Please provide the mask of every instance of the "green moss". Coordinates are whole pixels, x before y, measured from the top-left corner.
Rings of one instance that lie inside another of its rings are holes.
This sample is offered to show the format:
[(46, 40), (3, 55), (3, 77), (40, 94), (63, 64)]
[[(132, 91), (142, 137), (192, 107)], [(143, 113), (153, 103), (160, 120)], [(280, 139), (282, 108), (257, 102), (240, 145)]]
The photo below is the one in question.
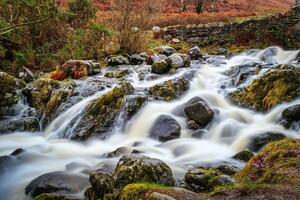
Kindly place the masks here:
[(268, 145), (257, 155), (251, 159), (240, 173), (238, 173), (236, 178), (240, 182), (247, 182), (251, 181), (256, 183), (267, 184), (276, 184), (288, 182), (295, 179), (297, 180), (300, 179), (300, 140), (285, 139), (277, 142), (272, 143)]
[(293, 100), (300, 95), (300, 69), (296, 68), (292, 68), (290, 69), (276, 69), (266, 74), (262, 77), (256, 80), (247, 87), (235, 92), (230, 94), (230, 98), (233, 102), (238, 104), (244, 107), (251, 107), (259, 111), (267, 111), (279, 104), (286, 101), (288, 102)]
[(121, 192), (119, 198), (121, 200), (141, 200), (145, 199), (144, 194), (149, 190), (159, 189), (163, 189), (168, 188), (165, 186), (156, 184), (148, 183), (136, 183), (134, 184), (130, 184), (125, 187), (124, 188)]
[(59, 196), (51, 194), (42, 194), (34, 198), (34, 200), (76, 200), (76, 198), (70, 198), (62, 196)]

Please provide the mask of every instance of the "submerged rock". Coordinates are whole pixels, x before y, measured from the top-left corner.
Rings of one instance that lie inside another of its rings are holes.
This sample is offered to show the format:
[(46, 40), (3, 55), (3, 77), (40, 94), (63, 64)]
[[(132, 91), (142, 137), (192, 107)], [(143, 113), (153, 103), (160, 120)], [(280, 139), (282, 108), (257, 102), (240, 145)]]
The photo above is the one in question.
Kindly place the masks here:
[(285, 102), (289, 102), (297, 98), (300, 94), (300, 69), (293, 67), (289, 69), (275, 69), (267, 73), (263, 76), (254, 81), (248, 86), (244, 88), (230, 94), (229, 97), (231, 101), (241, 106), (245, 107), (249, 107), (254, 109), (258, 111), (267, 111), (279, 104)]
[(31, 117), (27, 117), (23, 118), (20, 118), (7, 120), (1, 121), (0, 126), (0, 134), (4, 134), (11, 133), (17, 131), (22, 131), (35, 132), (40, 131), (40, 126), (39, 121), (37, 118)]
[(100, 97), (96, 100), (88, 107), (85, 115), (80, 122), (74, 131), (74, 134), (71, 139), (76, 140), (85, 140), (91, 137), (95, 136), (106, 137), (110, 130), (111, 131), (115, 121), (119, 115), (124, 105), (126, 95), (129, 95), (133, 93), (134, 89), (131, 84), (127, 82), (123, 82), (117, 86), (109, 92)]
[(156, 97), (160, 97), (167, 101), (177, 98), (184, 94), (189, 88), (189, 83), (186, 79), (182, 78), (178, 78), (176, 79), (170, 80), (163, 83), (160, 83), (154, 86), (149, 88), (149, 94), (154, 96)]
[(187, 188), (195, 192), (207, 192), (212, 191), (217, 187), (229, 185), (233, 184), (236, 181), (229, 176), (221, 172), (220, 170), (211, 168), (203, 168), (202, 167), (191, 170), (188, 171), (185, 176), (185, 180)]
[(118, 56), (113, 57), (108, 60), (108, 66), (112, 66), (125, 65), (129, 65), (130, 63), (128, 58), (120, 55)]
[(275, 132), (268, 132), (259, 135), (252, 138), (251, 139), (250, 143), (248, 145), (249, 150), (256, 152), (258, 151), (267, 144), (276, 141), (281, 140), (286, 138), (286, 136), (284, 134)]
[(0, 116), (2, 116), (9, 115), (9, 111), (11, 107), (19, 101), (20, 97), (17, 93), (17, 90), (19, 90), (25, 87), (25, 82), (10, 75), (4, 72), (0, 72), (0, 88), (1, 86), (0, 95)]
[(150, 131), (150, 137), (151, 137), (160, 141), (165, 142), (174, 139), (179, 138), (180, 136), (181, 127), (177, 121), (172, 117), (168, 115), (161, 115), (154, 123), (154, 124)]
[(35, 108), (39, 111), (41, 118), (43, 115), (43, 125), (47, 124), (52, 120), (56, 113), (58, 107), (63, 103), (70, 97), (73, 95), (74, 90), (76, 86), (74, 82), (70, 81), (58, 81), (50, 79), (46, 76), (44, 76), (31, 83), (28, 87), (29, 92), (27, 94), (27, 99), (30, 105)]
[(168, 186), (174, 186), (174, 181), (171, 169), (162, 161), (158, 159), (155, 159), (144, 156), (136, 155), (126, 155), (121, 158), (117, 166), (113, 175), (115, 189), (122, 189), (127, 185), (133, 183), (140, 183), (144, 182), (162, 184)]
[(25, 193), (26, 195), (34, 198), (42, 194), (53, 194), (65, 196), (72, 195), (77, 192), (82, 190), (89, 185), (87, 177), (82, 175), (75, 174), (59, 171), (55, 172), (53, 172), (41, 175), (29, 183), (29, 184), (25, 189)]

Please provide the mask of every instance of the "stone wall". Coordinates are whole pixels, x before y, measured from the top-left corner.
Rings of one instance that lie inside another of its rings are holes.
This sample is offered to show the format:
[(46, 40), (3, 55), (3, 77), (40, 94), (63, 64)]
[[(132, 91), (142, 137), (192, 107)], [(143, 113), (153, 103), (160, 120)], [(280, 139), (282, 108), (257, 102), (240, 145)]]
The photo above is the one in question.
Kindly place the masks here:
[(293, 48), (299, 44), (300, 36), (300, 5), (292, 9), (288, 12), (284, 14), (278, 14), (258, 19), (252, 19), (238, 23), (239, 22), (225, 23), (215, 23), (207, 24), (167, 27), (164, 32), (164, 38), (176, 38), (201, 47), (214, 45), (223, 46), (229, 46), (234, 44), (239, 45), (249, 45), (253, 44), (264, 45), (279, 45), (286, 48)]

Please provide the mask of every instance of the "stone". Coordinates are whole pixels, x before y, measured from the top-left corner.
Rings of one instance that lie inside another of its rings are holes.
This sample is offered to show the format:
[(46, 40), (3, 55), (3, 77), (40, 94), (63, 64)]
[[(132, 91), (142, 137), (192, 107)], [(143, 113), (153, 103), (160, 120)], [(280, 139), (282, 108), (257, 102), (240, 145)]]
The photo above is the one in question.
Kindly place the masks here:
[(0, 95), (0, 116), (10, 115), (9, 114), (10, 108), (20, 100), (20, 96), (18, 95), (17, 91), (25, 87), (25, 82), (22, 80), (16, 78), (4, 72), (0, 72), (0, 88), (1, 86)]
[(90, 174), (90, 181), (91, 187), (86, 190), (85, 195), (86, 197), (87, 195), (88, 199), (104, 199), (105, 195), (108, 194), (113, 193), (114, 188), (113, 183), (113, 179), (111, 174), (101, 171), (97, 171)]
[(254, 153), (246, 149), (247, 150), (244, 150), (240, 152), (233, 156), (233, 158), (243, 162), (248, 162), (254, 155)]
[(217, 51), (217, 55), (222, 55), (227, 56), (228, 54), (228, 50), (224, 48), (219, 48)]
[(151, 137), (160, 141), (165, 142), (174, 139), (179, 138), (180, 136), (181, 127), (177, 121), (172, 116), (168, 115), (162, 115), (158, 117), (150, 131), (150, 137)]
[(83, 200), (80, 198), (69, 196), (65, 196), (53, 194), (44, 194), (46, 193), (42, 194), (34, 198), (33, 200)]
[(120, 147), (118, 148), (114, 151), (107, 154), (106, 157), (109, 158), (119, 157), (125, 155), (129, 155), (133, 153), (134, 149), (127, 147)]
[(212, 191), (217, 187), (229, 185), (233, 184), (235, 181), (230, 176), (226, 175), (219, 171), (220, 170), (214, 169), (204, 168), (200, 167), (200, 168), (193, 169), (188, 171), (185, 176), (186, 187), (190, 190), (198, 193), (203, 192), (208, 192)]
[(133, 183), (153, 183), (160, 184), (168, 186), (174, 186), (174, 180), (171, 169), (161, 160), (148, 157), (139, 155), (124, 155), (119, 161), (113, 175), (114, 184), (115, 188), (119, 190), (123, 188), (127, 185)]
[(26, 186), (25, 190), (25, 194), (30, 197), (34, 198), (44, 193), (49, 194), (70, 195), (82, 190), (89, 185), (88, 178), (87, 176), (69, 173), (68, 172), (56, 171), (58, 172), (53, 172), (44, 174), (38, 177), (32, 181)]
[(157, 61), (153, 63), (151, 70), (152, 73), (158, 74), (162, 74), (166, 73), (170, 71), (171, 67), (165, 60), (159, 60), (161, 61)]
[(280, 104), (284, 102), (289, 102), (293, 100), (299, 96), (300, 92), (300, 68), (291, 67), (290, 69), (284, 68), (282, 70), (280, 65), (279, 67), (268, 72), (261, 77), (255, 80), (248, 86), (240, 89), (228, 95), (230, 99), (233, 103), (243, 107), (251, 108), (257, 111), (264, 112), (268, 111), (275, 106)]
[(140, 54), (134, 54), (129, 57), (129, 61), (131, 65), (139, 65), (145, 62), (145, 60), (146, 62), (147, 54), (145, 58), (143, 54), (142, 53), (142, 57)]
[(179, 39), (175, 38), (174, 37), (171, 41), (171, 43), (175, 44), (179, 44), (181, 41)]
[(189, 48), (188, 54), (191, 58), (193, 60), (197, 60), (202, 57), (201, 51), (199, 47), (197, 46), (192, 47), (190, 50)]
[(176, 53), (176, 51), (173, 47), (167, 46), (158, 46), (160, 47), (156, 47), (155, 50), (156, 51), (161, 54), (163, 54), (167, 56), (169, 56), (173, 54), (174, 53)]
[(203, 102), (199, 102), (188, 105), (184, 109), (185, 115), (186, 115), (188, 119), (193, 120), (202, 127), (204, 127), (210, 123), (214, 117), (214, 113), (212, 109), (205, 103)]
[(185, 67), (189, 67), (191, 63), (191, 58), (188, 56), (190, 55), (184, 54), (175, 53), (173, 54), (164, 60), (167, 62), (170, 67), (175, 69)]
[(31, 117), (25, 117), (23, 118), (15, 118), (8, 120), (1, 121), (0, 126), (0, 134), (4, 134), (20, 131), (27, 132), (25, 131), (31, 132), (35, 132), (40, 131), (40, 126), (39, 121), (37, 118)]
[(251, 139), (248, 145), (249, 150), (254, 151), (252, 152), (257, 152), (262, 148), (269, 143), (280, 140), (285, 139), (286, 137), (284, 134), (276, 132), (266, 132), (251, 138)]
[(281, 117), (282, 119), (281, 124), (282, 124), (287, 128), (292, 128), (293, 124), (299, 122), (300, 120), (300, 104), (296, 104), (298, 105), (291, 106), (287, 108), (282, 112)]
[(153, 63), (164, 60), (168, 57), (162, 54), (155, 54), (151, 56), (147, 63), (148, 64), (152, 65)]
[(113, 127), (115, 121), (118, 117), (124, 107), (126, 96), (133, 94), (134, 90), (133, 86), (127, 82), (122, 82), (114, 88), (109, 92), (101, 96), (88, 106), (86, 113), (79, 123), (75, 129), (71, 139), (76, 140), (86, 140), (92, 137), (96, 136), (102, 138), (106, 138), (111, 131)]
[(105, 76), (105, 77), (112, 78), (118, 78), (116, 79), (122, 78), (127, 75), (131, 73), (131, 71), (127, 68), (119, 68), (117, 69), (110, 69), (106, 71)]
[(118, 56), (113, 57), (108, 60), (108, 66), (113, 66), (124, 65), (128, 65), (130, 64), (129, 59), (123, 56), (120, 55)]
[(167, 82), (160, 83), (153, 86), (149, 88), (149, 94), (155, 97), (161, 98), (167, 101), (174, 100), (172, 99), (178, 98), (184, 94), (189, 88), (189, 82), (184, 78), (176, 78), (176, 79), (165, 81)]

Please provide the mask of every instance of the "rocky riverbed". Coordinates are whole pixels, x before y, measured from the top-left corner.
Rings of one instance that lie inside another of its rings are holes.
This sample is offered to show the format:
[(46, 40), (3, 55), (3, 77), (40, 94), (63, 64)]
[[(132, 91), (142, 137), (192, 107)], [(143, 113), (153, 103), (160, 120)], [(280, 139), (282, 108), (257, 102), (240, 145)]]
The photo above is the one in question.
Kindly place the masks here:
[(141, 54), (111, 57), (106, 68), (92, 61), (71, 60), (59, 67), (56, 71), (27, 79), (32, 74), (17, 78), (4, 72), (0, 72), (0, 163), (0, 192), (3, 198), (8, 200), (31, 199), (37, 200), (102, 199), (257, 199), (264, 195), (273, 199), (297, 199), (300, 193), (300, 188), (295, 186), (293, 191), (287, 186), (300, 184), (299, 170), (300, 156), (299, 132), (300, 116), (300, 70), (300, 51), (285, 51), (277, 47), (272, 47), (262, 50), (255, 49), (235, 55), (203, 55), (199, 47), (194, 47), (184, 54), (177, 53), (172, 47), (161, 46), (156, 48), (154, 55)]

